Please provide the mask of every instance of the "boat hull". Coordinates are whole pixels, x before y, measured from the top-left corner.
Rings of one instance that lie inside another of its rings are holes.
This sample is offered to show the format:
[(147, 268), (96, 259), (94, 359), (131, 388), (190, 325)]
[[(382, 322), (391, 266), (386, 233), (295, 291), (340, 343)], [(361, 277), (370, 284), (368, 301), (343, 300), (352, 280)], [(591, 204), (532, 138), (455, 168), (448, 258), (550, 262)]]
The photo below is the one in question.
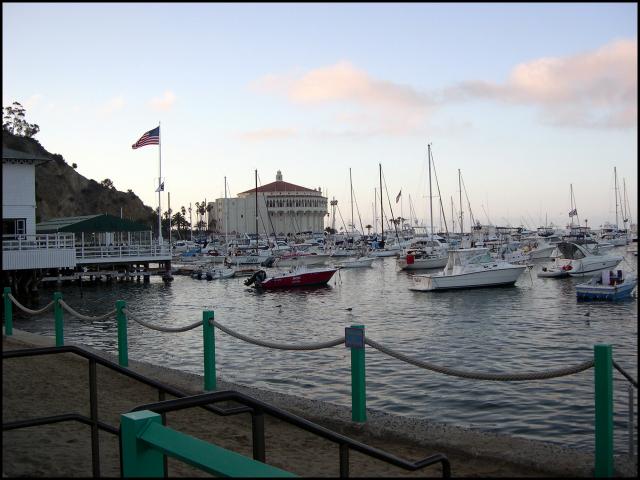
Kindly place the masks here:
[(625, 282), (625, 283), (613, 286), (608, 286), (584, 284), (576, 285), (576, 292), (578, 300), (617, 300), (629, 297), (636, 286), (638, 282)]
[(601, 259), (590, 259), (587, 263), (584, 260), (574, 261), (572, 265), (572, 269), (567, 271), (571, 277), (592, 276), (597, 274), (603, 271), (611, 269), (617, 266), (623, 259), (622, 257), (612, 257), (599, 260)]
[(493, 287), (514, 285), (519, 277), (526, 268), (525, 266), (514, 266), (514, 267), (495, 270), (466, 273), (455, 275), (416, 275), (413, 277), (414, 285), (409, 289), (416, 291), (431, 291)]
[(326, 269), (314, 271), (306, 272), (296, 274), (288, 274), (280, 276), (268, 277), (256, 287), (264, 289), (270, 289), (285, 288), (303, 286), (313, 286), (326, 284), (332, 277), (337, 270), (338, 269)]

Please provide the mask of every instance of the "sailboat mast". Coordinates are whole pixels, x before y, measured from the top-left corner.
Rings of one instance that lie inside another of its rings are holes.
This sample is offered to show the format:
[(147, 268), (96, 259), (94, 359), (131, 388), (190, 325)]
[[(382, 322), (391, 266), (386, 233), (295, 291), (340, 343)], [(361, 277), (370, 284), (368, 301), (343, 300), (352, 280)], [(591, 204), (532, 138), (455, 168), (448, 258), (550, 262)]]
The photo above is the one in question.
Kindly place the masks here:
[(353, 192), (352, 181), (351, 168), (349, 168), (350, 180), (350, 184), (351, 204), (351, 225), (352, 231), (354, 228), (354, 220), (353, 201)]
[(373, 206), (374, 212), (374, 232), (377, 236), (378, 231), (377, 230), (377, 190), (374, 186), (374, 202)]
[(227, 249), (227, 253), (229, 249), (228, 246), (228, 215), (227, 194), (227, 183), (226, 176), (224, 177), (225, 199), (225, 203), (224, 201), (225, 209), (225, 246)]
[(428, 144), (428, 152), (429, 174), (429, 197), (430, 219), (430, 235), (433, 236), (433, 223), (432, 200), (432, 193), (431, 170), (431, 144)]
[(257, 168), (255, 171), (255, 220), (256, 242), (256, 250), (258, 246), (259, 231), (258, 230), (258, 187), (257, 172)]
[(453, 198), (451, 195), (450, 199), (451, 201), (451, 210), (452, 228), (452, 233), (455, 233), (455, 226), (454, 207)]
[[(384, 220), (383, 207), (383, 203), (382, 194), (380, 195), (381, 215), (381, 232), (382, 246), (384, 246)], [(379, 183), (381, 194), (382, 192), (382, 173), (381, 164), (379, 164)]]
[(461, 174), (460, 169), (458, 169), (459, 175), (459, 195), (460, 215), (460, 230), (461, 236), (463, 233), (463, 217), (462, 202), (461, 195), (462, 191), (461, 186)]
[(614, 195), (615, 199), (616, 217), (615, 225), (616, 227), (616, 231), (618, 228), (618, 195), (617, 178), (617, 174), (616, 167), (614, 167)]

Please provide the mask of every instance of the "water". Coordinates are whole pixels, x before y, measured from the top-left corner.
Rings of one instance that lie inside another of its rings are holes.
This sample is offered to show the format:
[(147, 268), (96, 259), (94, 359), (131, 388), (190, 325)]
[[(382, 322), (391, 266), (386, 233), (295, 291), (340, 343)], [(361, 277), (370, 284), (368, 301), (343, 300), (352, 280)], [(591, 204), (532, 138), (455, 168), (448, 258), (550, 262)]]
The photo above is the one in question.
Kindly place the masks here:
[[(125, 300), (129, 315), (162, 326), (184, 326), (202, 319), (202, 310), (213, 310), (217, 321), (245, 335), (281, 343), (301, 344), (330, 340), (344, 335), (344, 326), (364, 324), (367, 337), (403, 353), (442, 366), (478, 372), (538, 372), (578, 364), (593, 357), (593, 344), (612, 344), (614, 359), (637, 380), (637, 296), (618, 302), (577, 302), (574, 285), (585, 279), (537, 279), (535, 271), (521, 275), (515, 287), (444, 292), (414, 292), (407, 289), (412, 284), (408, 273), (396, 270), (394, 257), (376, 260), (371, 269), (346, 269), (335, 274), (327, 287), (260, 292), (243, 286), (244, 277), (207, 282), (179, 276), (168, 286), (155, 277), (150, 283), (106, 284), (61, 287), (65, 302), (85, 315), (99, 315), (113, 308), (116, 300)], [(555, 379), (518, 382), (501, 382), (461, 379), (414, 367), (366, 347), (367, 407), (391, 413), (540, 440), (590, 451), (594, 448), (594, 411), (593, 370)], [(254, 346), (216, 330), (216, 362), (218, 374), (227, 381), (350, 406), (350, 352), (341, 346), (315, 351), (283, 351)], [(161, 333), (129, 321), (129, 358), (203, 375), (201, 327), (184, 333)], [(65, 313), (65, 341), (77, 342), (117, 354), (117, 328), (114, 320), (86, 322)], [(628, 382), (614, 371), (615, 453), (627, 453)], [(15, 307), (17, 329), (54, 336), (52, 312), (36, 318), (24, 315)], [(43, 289), (31, 309), (49, 302), (55, 288)], [(637, 258), (627, 253), (626, 261), (637, 269)], [(624, 247), (615, 249), (623, 255)]]

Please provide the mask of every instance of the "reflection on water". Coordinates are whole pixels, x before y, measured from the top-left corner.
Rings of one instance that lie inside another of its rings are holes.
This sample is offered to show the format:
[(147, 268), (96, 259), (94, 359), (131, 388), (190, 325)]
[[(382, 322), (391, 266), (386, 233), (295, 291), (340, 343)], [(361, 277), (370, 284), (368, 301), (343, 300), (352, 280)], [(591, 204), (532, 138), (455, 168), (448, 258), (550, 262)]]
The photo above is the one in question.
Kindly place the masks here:
[[(479, 372), (537, 372), (577, 364), (592, 357), (594, 343), (612, 344), (615, 359), (637, 379), (637, 296), (621, 302), (576, 302), (575, 285), (585, 279), (540, 279), (525, 271), (513, 288), (436, 292), (410, 292), (410, 274), (396, 270), (394, 258), (378, 259), (370, 269), (344, 269), (334, 276), (327, 287), (259, 292), (243, 285), (243, 277), (206, 282), (180, 276), (167, 285), (155, 279), (149, 284), (140, 283), (63, 287), (64, 301), (83, 314), (96, 316), (113, 308), (117, 299), (126, 301), (129, 316), (164, 326), (183, 326), (201, 319), (203, 310), (213, 310), (217, 321), (243, 334), (275, 342), (298, 344), (330, 340), (343, 335), (345, 326), (363, 323), (368, 337), (395, 350), (443, 366)], [(481, 381), (452, 377), (411, 366), (366, 347), (367, 406), (387, 412), (517, 435), (592, 450), (594, 445), (593, 370), (557, 379), (520, 382)], [(282, 351), (251, 345), (216, 331), (217, 372), (229, 381), (350, 406), (350, 351), (341, 346), (317, 351)], [(183, 333), (162, 333), (129, 321), (129, 357), (202, 375), (202, 334), (199, 328)], [(114, 320), (86, 322), (65, 314), (65, 339), (117, 353), (117, 328)], [(627, 451), (627, 382), (615, 373), (615, 400), (616, 452)], [(54, 335), (52, 313), (35, 319), (17, 312), (16, 328), (38, 333)], [(47, 287), (32, 308), (48, 303), (54, 290)], [(627, 255), (627, 261), (637, 266), (637, 257)]]

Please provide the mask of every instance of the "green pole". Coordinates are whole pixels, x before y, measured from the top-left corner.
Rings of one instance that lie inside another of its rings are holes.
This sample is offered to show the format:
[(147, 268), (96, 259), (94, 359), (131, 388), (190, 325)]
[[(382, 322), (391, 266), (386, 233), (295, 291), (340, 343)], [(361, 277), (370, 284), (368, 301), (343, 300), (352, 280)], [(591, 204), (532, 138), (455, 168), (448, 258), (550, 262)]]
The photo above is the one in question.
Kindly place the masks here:
[(63, 329), (64, 331), (63, 311), (62, 307), (59, 302), (62, 298), (62, 294), (59, 292), (55, 292), (53, 297), (54, 303), (55, 330), (56, 342), (56, 346), (64, 346), (64, 336)]
[(612, 477), (614, 473), (613, 450), (613, 388), (612, 365), (612, 345), (599, 344), (594, 346), (595, 408), (595, 477)]
[(163, 454), (160, 450), (146, 446), (143, 442), (138, 440), (138, 437), (143, 434), (150, 424), (155, 423), (162, 424), (161, 415), (147, 410), (127, 413), (120, 416), (121, 422), (121, 441), (122, 477), (163, 477), (165, 472), (163, 458)]
[(11, 293), (11, 287), (4, 287), (4, 291), (3, 295), (4, 299), (4, 307), (5, 329), (5, 333), (7, 336), (11, 336), (13, 331), (12, 304), (12, 302), (9, 296)]
[(127, 319), (123, 310), (126, 306), (125, 301), (119, 300), (116, 303), (116, 312), (118, 331), (118, 345), (119, 365), (123, 367), (128, 367), (128, 346)]
[[(366, 389), (365, 366), (365, 348), (361, 348), (351, 347), (351, 375), (352, 397), (352, 420), (356, 422), (366, 422)], [(365, 329), (364, 325), (352, 325), (353, 328)]]
[(215, 343), (215, 328), (209, 321), (214, 319), (214, 311), (203, 311), (203, 329), (204, 351), (204, 391), (216, 389)]

